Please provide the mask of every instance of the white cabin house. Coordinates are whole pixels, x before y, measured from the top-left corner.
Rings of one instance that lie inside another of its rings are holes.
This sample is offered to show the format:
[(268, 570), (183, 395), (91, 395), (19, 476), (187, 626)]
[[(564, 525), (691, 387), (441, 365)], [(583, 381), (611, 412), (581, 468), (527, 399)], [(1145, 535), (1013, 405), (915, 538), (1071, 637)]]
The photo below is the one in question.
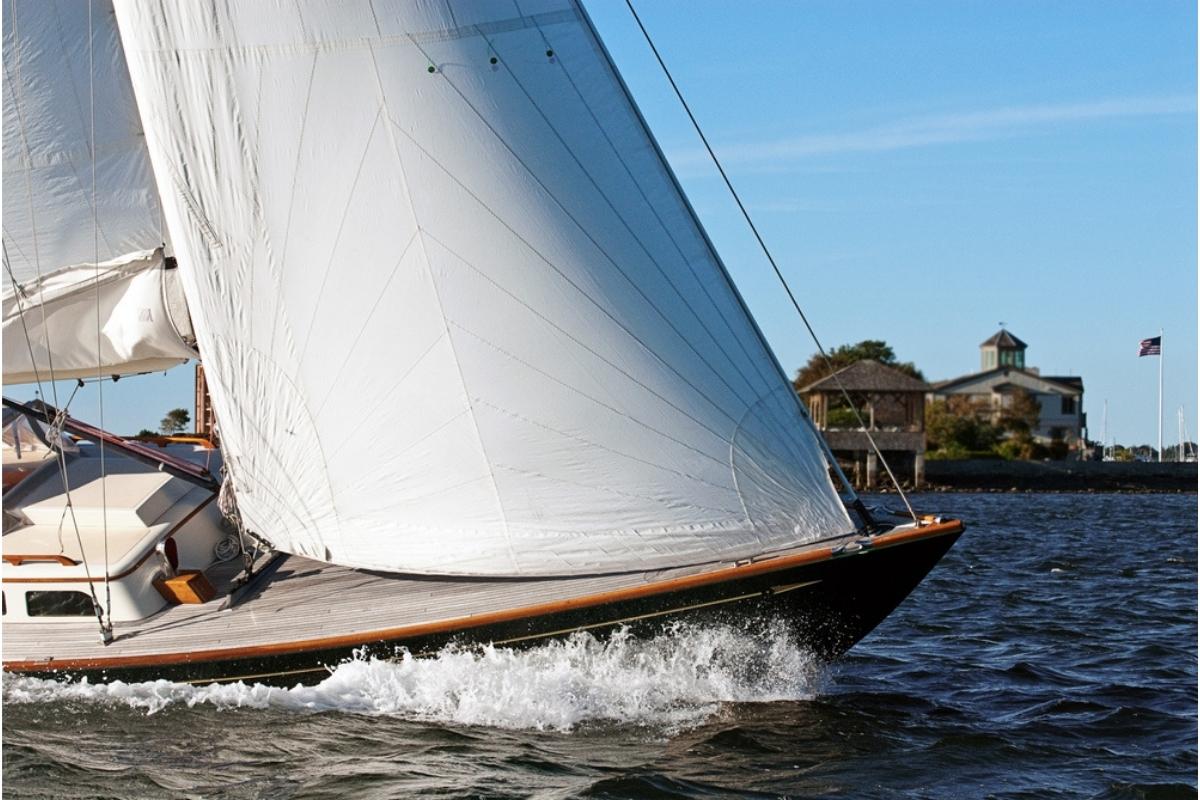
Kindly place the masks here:
[(1058, 438), (1072, 444), (1086, 438), (1086, 415), (1083, 410), (1083, 380), (1077, 376), (1043, 376), (1037, 368), (1026, 364), (1026, 344), (1004, 328), (980, 345), (981, 371), (935, 383), (929, 398), (948, 398), (955, 395), (965, 395), (978, 402), (991, 405), (997, 413), (1009, 403), (1013, 394), (1022, 389), (1030, 393), (1039, 404), (1041, 411), (1033, 436), (1044, 444)]

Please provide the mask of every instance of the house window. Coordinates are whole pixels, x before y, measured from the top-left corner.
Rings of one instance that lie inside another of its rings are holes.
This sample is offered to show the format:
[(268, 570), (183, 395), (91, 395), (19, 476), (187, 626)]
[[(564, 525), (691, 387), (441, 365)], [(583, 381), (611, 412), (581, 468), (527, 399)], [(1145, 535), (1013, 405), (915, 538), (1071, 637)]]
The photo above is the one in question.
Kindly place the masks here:
[(1061, 413), (1064, 415), (1074, 415), (1076, 412), (1076, 398), (1072, 396), (1062, 396), (1061, 401)]
[(1023, 369), (1024, 367), (1024, 351), (1017, 351), (1014, 355), (1014, 362), (1016, 367)]

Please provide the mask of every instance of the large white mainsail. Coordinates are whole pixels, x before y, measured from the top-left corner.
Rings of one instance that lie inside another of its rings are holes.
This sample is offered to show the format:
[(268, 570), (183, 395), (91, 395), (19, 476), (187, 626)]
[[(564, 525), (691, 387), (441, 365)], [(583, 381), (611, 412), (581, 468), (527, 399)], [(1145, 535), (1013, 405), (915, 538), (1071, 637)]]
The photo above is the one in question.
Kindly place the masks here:
[[(92, 377), (164, 369), (195, 356), (185, 340), (191, 332), (185, 307), (171, 308), (175, 282), (162, 257), (162, 214), (110, 1), (81, 3), (76, 0), (20, 0), (5, 4), (3, 16), (3, 256), (3, 383), (29, 382), (54, 378)], [(91, 146), (95, 134), (95, 187)]]
[(222, 4), (116, 0), (120, 30), (194, 321), (241, 515), (250, 527), (284, 550), (349, 565), (409, 572), (481, 575), (565, 574), (647, 568), (746, 556), (854, 528), (830, 482), (818, 441), (710, 247), (582, 11), (570, 0), (495, 2), (376, 0)]

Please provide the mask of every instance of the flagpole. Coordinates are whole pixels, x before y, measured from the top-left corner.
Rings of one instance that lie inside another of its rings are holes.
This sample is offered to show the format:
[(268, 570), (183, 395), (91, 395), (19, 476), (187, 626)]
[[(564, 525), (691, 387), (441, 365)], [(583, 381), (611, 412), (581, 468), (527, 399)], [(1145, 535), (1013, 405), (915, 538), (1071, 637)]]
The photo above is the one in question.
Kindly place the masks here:
[(1160, 327), (1159, 342), (1159, 363), (1158, 386), (1158, 462), (1162, 462), (1162, 398), (1163, 376), (1163, 358), (1162, 339), (1163, 331)]

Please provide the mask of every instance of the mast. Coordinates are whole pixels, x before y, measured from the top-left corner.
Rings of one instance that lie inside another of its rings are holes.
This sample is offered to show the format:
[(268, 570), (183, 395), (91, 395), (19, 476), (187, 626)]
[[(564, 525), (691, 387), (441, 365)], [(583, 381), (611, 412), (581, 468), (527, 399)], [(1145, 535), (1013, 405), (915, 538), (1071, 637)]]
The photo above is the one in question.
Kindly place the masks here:
[(1181, 463), (1184, 461), (1184, 415), (1183, 408), (1181, 405), (1177, 411), (1177, 433), (1178, 437), (1177, 454), (1176, 460)]

